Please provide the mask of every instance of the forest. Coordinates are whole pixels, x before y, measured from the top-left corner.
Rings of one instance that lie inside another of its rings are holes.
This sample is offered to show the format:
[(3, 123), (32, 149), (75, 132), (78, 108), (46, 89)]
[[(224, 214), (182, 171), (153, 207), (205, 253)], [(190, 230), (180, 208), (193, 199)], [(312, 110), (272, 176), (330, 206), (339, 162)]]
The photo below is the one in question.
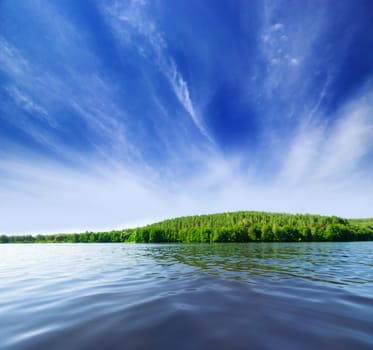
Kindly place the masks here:
[(215, 214), (187, 216), (167, 220), (134, 229), (114, 230), (106, 232), (89, 232), (69, 234), (65, 233), (38, 235), (16, 235), (12, 236), (0, 235), (0, 243), (94, 243), (117, 242), (153, 243), (203, 243), (226, 242), (311, 242), (334, 241), (364, 241), (373, 240), (373, 219), (347, 219), (334, 216), (325, 216), (305, 214), (296, 214), (274, 213), (246, 211)]

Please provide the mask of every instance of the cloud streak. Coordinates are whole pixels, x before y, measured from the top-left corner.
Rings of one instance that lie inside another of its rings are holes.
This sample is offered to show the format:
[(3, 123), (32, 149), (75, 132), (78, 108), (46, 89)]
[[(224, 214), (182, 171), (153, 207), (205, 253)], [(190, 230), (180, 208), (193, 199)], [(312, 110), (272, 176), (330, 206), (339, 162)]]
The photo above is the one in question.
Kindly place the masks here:
[[(212, 140), (204, 126), (199, 114), (195, 109), (187, 83), (178, 69), (176, 64), (172, 57), (167, 52), (167, 45), (162, 35), (158, 29), (155, 23), (147, 14), (148, 13), (147, 2), (143, 1), (132, 0), (128, 3), (124, 3), (120, 1), (113, 1), (106, 4), (105, 11), (116, 34), (127, 45), (134, 45), (132, 37), (139, 35), (145, 37), (153, 51), (156, 63), (169, 82), (178, 100), (190, 117), (197, 129), (212, 143)], [(145, 50), (141, 46), (140, 53), (144, 55)]]
[(35, 102), (28, 96), (21, 92), (18, 88), (14, 87), (5, 88), (9, 94), (9, 95), (18, 106), (25, 111), (38, 117), (42, 120), (47, 122), (51, 127), (57, 127), (57, 123), (51, 117), (47, 111), (43, 107), (39, 105)]
[[(372, 104), (372, 92), (368, 90), (345, 105), (337, 113), (338, 117), (336, 123), (329, 127), (321, 118), (317, 123), (302, 125), (290, 147), (288, 152), (284, 158), (284, 166), (279, 177), (291, 183), (309, 181), (321, 181), (328, 179), (349, 178), (355, 171), (362, 172), (359, 168), (360, 163), (367, 154), (372, 153), (373, 139), (373, 126), (372, 117), (373, 113)], [(371, 170), (368, 168), (367, 173)]]

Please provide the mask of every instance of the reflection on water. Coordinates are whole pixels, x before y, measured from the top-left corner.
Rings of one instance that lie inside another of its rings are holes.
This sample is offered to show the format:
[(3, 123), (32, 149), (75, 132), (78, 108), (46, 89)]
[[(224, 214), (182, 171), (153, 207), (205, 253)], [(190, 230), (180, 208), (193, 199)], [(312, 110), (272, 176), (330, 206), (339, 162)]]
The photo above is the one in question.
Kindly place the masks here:
[(371, 349), (373, 345), (373, 242), (355, 243), (268, 243), (193, 245), (136, 245), (126, 244), (0, 245), (0, 349), (175, 349), (246, 349), (250, 348), (271, 349), (331, 349)]
[[(262, 243), (260, 244), (230, 244), (194, 246), (181, 246), (177, 249), (167, 252), (171, 254), (170, 258), (174, 259), (181, 263), (198, 267), (210, 273), (233, 277), (254, 282), (251, 278), (255, 276), (263, 276), (275, 280), (282, 280), (292, 278), (299, 278), (345, 285), (356, 284), (372, 283), (373, 277), (372, 267), (373, 263), (370, 257), (372, 246), (369, 250), (364, 245), (354, 246), (353, 252), (345, 251), (349, 244), (321, 243), (299, 244), (295, 243), (287, 244)], [(358, 268), (357, 270), (357, 260), (359, 256)]]

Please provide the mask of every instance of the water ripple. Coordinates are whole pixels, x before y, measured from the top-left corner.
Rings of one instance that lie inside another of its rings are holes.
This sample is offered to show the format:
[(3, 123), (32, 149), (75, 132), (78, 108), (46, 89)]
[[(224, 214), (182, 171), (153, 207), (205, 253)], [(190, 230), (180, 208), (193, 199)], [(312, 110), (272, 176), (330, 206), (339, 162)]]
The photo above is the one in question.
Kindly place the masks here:
[(174, 245), (88, 244), (0, 245), (0, 348), (5, 349), (185, 349), (245, 349), (250, 348), (273, 349), (278, 348), (301, 349), (371, 349), (373, 345), (373, 259), (373, 242), (357, 243), (249, 244)]

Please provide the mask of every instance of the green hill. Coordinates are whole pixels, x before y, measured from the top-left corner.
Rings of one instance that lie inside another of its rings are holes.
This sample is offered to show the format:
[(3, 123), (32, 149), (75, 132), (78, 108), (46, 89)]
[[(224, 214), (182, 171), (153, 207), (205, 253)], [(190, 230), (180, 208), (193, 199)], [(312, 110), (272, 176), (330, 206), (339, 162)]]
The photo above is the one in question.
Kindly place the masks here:
[(347, 219), (334, 216), (325, 216), (305, 214), (292, 214), (246, 211), (181, 217), (167, 220), (134, 229), (115, 230), (108, 232), (88, 232), (77, 234), (59, 234), (30, 236), (0, 236), (0, 243), (65, 242), (75, 243), (106, 242), (123, 242), (156, 243), (170, 242), (179, 243), (203, 243), (226, 242), (281, 242), (344, 241), (362, 241), (373, 240), (373, 219)]
[(131, 240), (138, 242), (183, 242), (187, 243), (210, 242), (239, 242), (262, 241), (272, 242), (319, 241), (340, 241), (373, 240), (373, 228), (371, 219), (350, 220), (334, 216), (325, 216), (305, 214), (294, 214), (241, 211), (216, 214), (181, 217), (160, 222), (136, 229), (131, 234)]

